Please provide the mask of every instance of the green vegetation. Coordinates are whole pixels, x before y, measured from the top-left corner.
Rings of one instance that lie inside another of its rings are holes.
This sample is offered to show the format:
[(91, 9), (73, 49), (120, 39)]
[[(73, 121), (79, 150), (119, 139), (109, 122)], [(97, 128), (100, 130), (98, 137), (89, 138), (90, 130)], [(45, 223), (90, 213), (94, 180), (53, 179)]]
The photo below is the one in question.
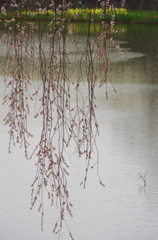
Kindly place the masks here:
[[(158, 11), (140, 11), (142, 10), (129, 11), (123, 8), (119, 8), (115, 11), (116, 10), (110, 8), (106, 10), (106, 15), (107, 21), (111, 21), (111, 15), (115, 15), (115, 18), (116, 22), (131, 23), (158, 23)], [(67, 9), (67, 11), (62, 15), (67, 19), (69, 19), (77, 21), (89, 21), (90, 19), (93, 21), (101, 21), (104, 14), (101, 9), (83, 9), (85, 8), (80, 9), (76, 8), (78, 9)], [(40, 12), (27, 10), (23, 10), (22, 12), (21, 10), (21, 17), (25, 20), (29, 19), (30, 20), (43, 20), (47, 19), (50, 20), (54, 18), (55, 17), (55, 13), (53, 11), (49, 10), (41, 10)], [(1, 13), (0, 14), (0, 18), (2, 19), (9, 18), (16, 18), (16, 16), (15, 12), (8, 12), (6, 16)], [(61, 15), (57, 14), (57, 18)]]
[(150, 10), (152, 11), (146, 11), (136, 10), (134, 11), (129, 11), (127, 15), (124, 19), (124, 21), (134, 23), (158, 23), (158, 11)]
[[(86, 9), (77, 8), (75, 9), (67, 9), (63, 16), (64, 17), (67, 19), (75, 20), (80, 21), (89, 21), (90, 19), (92, 20), (101, 21), (104, 14), (101, 9), (95, 8), (97, 9), (90, 9), (86, 8)], [(55, 17), (55, 13), (53, 12), (54, 11), (48, 10), (44, 12), (36, 12), (26, 11), (22, 11), (21, 14), (24, 18), (30, 18), (39, 19), (44, 19), (46, 18), (50, 20), (51, 19)], [(122, 8), (118, 8), (116, 11), (110, 8), (106, 10), (106, 17), (110, 22), (111, 16), (111, 15), (115, 15), (116, 19), (123, 19), (123, 16), (126, 16), (128, 13), (126, 9)], [(57, 17), (59, 17), (59, 15), (57, 12)]]

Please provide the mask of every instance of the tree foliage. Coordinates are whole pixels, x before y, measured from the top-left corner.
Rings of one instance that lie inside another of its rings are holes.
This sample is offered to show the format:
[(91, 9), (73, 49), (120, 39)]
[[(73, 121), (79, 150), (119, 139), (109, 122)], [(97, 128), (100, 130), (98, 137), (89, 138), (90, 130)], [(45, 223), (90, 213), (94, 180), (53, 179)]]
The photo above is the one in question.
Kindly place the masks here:
[[(72, 204), (70, 200), (67, 179), (69, 172), (70, 159), (71, 155), (69, 152), (72, 142), (74, 146), (74, 151), (80, 157), (85, 155), (85, 171), (81, 184), (85, 189), (87, 181), (89, 169), (95, 167), (98, 175), (99, 183), (104, 186), (99, 176), (98, 170), (99, 156), (93, 161), (93, 152), (97, 150), (96, 138), (99, 134), (99, 128), (96, 113), (96, 99), (95, 92), (97, 86), (105, 88), (106, 99), (108, 99), (107, 85), (108, 77), (108, 63), (109, 65), (108, 53), (111, 46), (115, 46), (120, 56), (123, 56), (120, 47), (114, 43), (114, 35), (118, 33), (115, 29), (115, 13), (117, 10), (108, 0), (104, 1), (98, 0), (97, 4), (101, 9), (101, 30), (99, 34), (92, 39), (90, 32), (91, 25), (94, 24), (93, 11), (90, 12), (86, 39), (84, 48), (80, 52), (79, 45), (79, 40), (75, 33), (71, 21), (65, 18), (65, 13), (68, 8), (72, 7), (72, 3), (64, 0), (38, 1), (32, 5), (32, 1), (22, 0), (20, 1), (15, 0), (2, 4), (1, 11), (5, 17), (4, 23), (5, 29), (1, 43), (6, 47), (6, 61), (1, 63), (4, 75), (4, 79), (8, 91), (2, 104), (10, 106), (8, 112), (4, 120), (9, 129), (10, 140), (9, 145), (9, 153), (11, 150), (11, 146), (17, 144), (24, 147), (25, 158), (30, 159), (35, 155), (37, 159), (36, 165), (37, 169), (31, 192), (31, 208), (33, 208), (38, 199), (40, 199), (39, 208), (41, 212), (41, 228), (43, 231), (43, 195), (45, 191), (52, 205), (56, 203), (59, 209), (59, 215), (53, 231), (55, 233), (60, 233), (65, 217), (66, 210), (72, 217)], [(33, 137), (28, 128), (28, 116), (30, 112), (29, 101), (38, 101), (40, 107), (35, 111), (34, 119), (42, 117), (41, 136), (31, 156), (28, 155), (29, 142), (29, 138)], [(32, 95), (29, 90), (30, 86), (34, 87), (34, 76), (31, 72), (36, 72), (40, 78), (40, 83)], [(79, 69), (79, 74), (75, 81), (72, 80), (69, 68), (70, 64), (73, 65), (73, 69)], [(67, 46), (69, 41), (76, 52), (74, 61), (69, 59), (69, 50)], [(22, 16), (23, 11), (28, 11), (28, 7), (31, 12), (32, 18), (24, 22)], [(79, 87), (84, 81), (87, 86), (87, 92), (85, 97)], [(38, 16), (42, 14), (45, 16), (42, 20), (34, 21), (34, 8)], [(112, 13), (110, 23), (107, 22), (107, 11), (110, 7)], [(52, 19), (47, 19), (47, 10), (50, 9), (54, 12)], [(15, 12), (15, 18), (8, 17), (8, 10)], [(75, 92), (76, 100), (72, 102), (71, 95), (72, 90)], [(102, 69), (101, 74), (99, 74), (95, 64), (96, 62)], [(74, 15), (74, 22), (77, 18), (76, 12)], [(91, 8), (95, 2), (91, 0)], [(77, 3), (82, 5), (83, 0)], [(125, 1), (121, 1), (123, 7)], [(71, 232), (69, 236), (73, 239)]]

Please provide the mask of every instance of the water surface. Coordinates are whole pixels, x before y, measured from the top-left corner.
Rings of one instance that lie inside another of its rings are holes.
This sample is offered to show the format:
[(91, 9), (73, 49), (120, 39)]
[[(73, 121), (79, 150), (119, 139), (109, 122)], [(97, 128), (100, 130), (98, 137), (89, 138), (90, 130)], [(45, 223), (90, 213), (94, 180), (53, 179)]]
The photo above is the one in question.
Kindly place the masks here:
[[(109, 77), (117, 89), (117, 93), (114, 92), (111, 84), (108, 85), (109, 98), (106, 102), (105, 89), (97, 88), (97, 116), (100, 128), (100, 135), (97, 140), (98, 148), (100, 155), (99, 172), (105, 188), (98, 184), (98, 177), (95, 169), (90, 170), (86, 189), (82, 189), (80, 183), (84, 176), (84, 159), (75, 156), (71, 159), (72, 163), (70, 173), (69, 181), (70, 197), (74, 206), (73, 213), (74, 217), (71, 220), (67, 215), (67, 221), (74, 237), (77, 240), (85, 239), (86, 240), (114, 240), (118, 239), (123, 240), (150, 240), (148, 239), (157, 240), (158, 232), (158, 114), (158, 63), (157, 58), (158, 46), (157, 42), (158, 36), (158, 26), (150, 26), (126, 25), (124, 35), (116, 38), (124, 53), (124, 58), (119, 59), (116, 52), (115, 61), (111, 58)], [(35, 159), (27, 162), (23, 155), (23, 151), (17, 147), (12, 149), (12, 154), (8, 154), (8, 143), (9, 137), (7, 133), (8, 128), (3, 126), (3, 119), (8, 110), (0, 104), (0, 149), (1, 153), (0, 164), (0, 178), (1, 182), (0, 189), (0, 239), (5, 240), (44, 240), (57, 239), (57, 236), (53, 235), (52, 230), (58, 215), (55, 207), (51, 208), (46, 198), (44, 200), (44, 232), (40, 232), (40, 214), (37, 210), (37, 206), (32, 210), (30, 210), (30, 198), (31, 185), (35, 175), (36, 169), (34, 165)], [(36, 123), (32, 120), (29, 125), (34, 134), (34, 138), (31, 147), (38, 141), (41, 127), (40, 121)], [(64, 226), (61, 235), (61, 240), (68, 240), (68, 229)], [(0, 100), (4, 95), (4, 85), (1, 75), (0, 80)], [(146, 183), (146, 187), (144, 187), (144, 182), (139, 177), (140, 171), (143, 177), (147, 170)], [(82, 84), (81, 91), (86, 94), (86, 87)]]

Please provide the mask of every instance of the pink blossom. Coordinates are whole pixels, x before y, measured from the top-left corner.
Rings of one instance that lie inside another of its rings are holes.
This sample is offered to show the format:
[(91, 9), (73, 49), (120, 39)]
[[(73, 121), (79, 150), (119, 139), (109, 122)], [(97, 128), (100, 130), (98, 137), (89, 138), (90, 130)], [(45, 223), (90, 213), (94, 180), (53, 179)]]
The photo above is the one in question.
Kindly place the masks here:
[(30, 14), (33, 18), (34, 16), (34, 12), (31, 12)]
[(78, 15), (79, 14), (75, 12), (74, 15), (74, 19), (76, 19)]
[(110, 39), (111, 44), (112, 43), (114, 43), (113, 38), (112, 36)]
[(70, 29), (68, 33), (70, 35), (72, 35), (72, 31)]
[(4, 6), (2, 6), (1, 9), (2, 14), (7, 15), (6, 10)]

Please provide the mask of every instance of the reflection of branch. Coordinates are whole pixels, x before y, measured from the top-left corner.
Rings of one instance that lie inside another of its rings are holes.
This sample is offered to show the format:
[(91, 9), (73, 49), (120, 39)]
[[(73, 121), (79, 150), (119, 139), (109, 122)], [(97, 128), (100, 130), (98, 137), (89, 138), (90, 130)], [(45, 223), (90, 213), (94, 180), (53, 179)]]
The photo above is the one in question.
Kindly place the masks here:
[(147, 170), (144, 176), (142, 176), (140, 171), (138, 174), (140, 177), (140, 179), (141, 177), (144, 182), (144, 186), (146, 186), (146, 176), (148, 172)]

